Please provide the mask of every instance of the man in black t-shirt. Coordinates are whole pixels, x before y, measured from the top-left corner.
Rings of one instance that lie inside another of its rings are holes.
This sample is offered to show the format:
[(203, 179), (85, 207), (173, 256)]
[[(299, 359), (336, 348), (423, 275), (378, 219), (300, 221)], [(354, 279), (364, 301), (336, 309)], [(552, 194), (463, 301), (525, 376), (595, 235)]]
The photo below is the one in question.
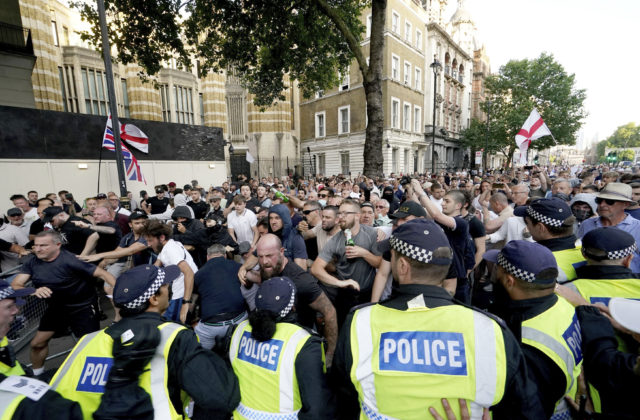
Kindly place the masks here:
[(194, 215), (194, 219), (200, 220), (204, 219), (207, 214), (209, 207), (207, 203), (202, 200), (202, 195), (199, 189), (192, 190), (190, 195), (192, 200), (186, 203), (193, 211)]
[(297, 297), (296, 302), (296, 311), (298, 315), (298, 322), (309, 329), (315, 325), (315, 312), (320, 312), (324, 318), (324, 335), (328, 343), (326, 358), (328, 366), (331, 361), (337, 340), (337, 320), (335, 308), (329, 299), (319, 286), (318, 282), (311, 274), (304, 270), (284, 256), (284, 249), (279, 238), (273, 234), (266, 234), (257, 242), (257, 253), (259, 261), (261, 278), (265, 280), (276, 276), (285, 276), (291, 279), (295, 284)]
[(99, 239), (99, 235), (93, 226), (87, 221), (76, 216), (70, 216), (59, 207), (48, 207), (43, 212), (43, 224), (50, 223), (54, 228), (60, 232), (63, 248), (77, 255), (89, 255), (95, 248)]
[(36, 237), (33, 246), (35, 257), (30, 258), (23, 264), (21, 272), (12, 282), (12, 287), (17, 290), (25, 287), (26, 281), (31, 280), (36, 289), (35, 296), (42, 299), (47, 299), (48, 306), (40, 321), (40, 325), (31, 344), (31, 359), (35, 375), (42, 374), (44, 362), (48, 353), (48, 343), (56, 331), (65, 332), (68, 327), (78, 337), (100, 329), (94, 277), (100, 278), (110, 285), (115, 285), (115, 278), (105, 270), (80, 260), (73, 254), (61, 248), (61, 236), (52, 230), (39, 233)]
[(169, 203), (169, 199), (164, 196), (164, 189), (160, 188), (155, 189), (156, 195), (155, 197), (150, 197), (146, 200), (146, 204), (142, 203), (143, 208), (147, 214), (161, 214), (165, 212)]
[(411, 183), (412, 192), (417, 195), (421, 205), (425, 208), (427, 212), (434, 220), (443, 229), (446, 236), (454, 253), (452, 266), (455, 268), (456, 278), (449, 278), (443, 283), (446, 290), (460, 300), (466, 303), (470, 303), (470, 295), (469, 284), (467, 280), (467, 269), (465, 266), (465, 256), (468, 251), (469, 243), (469, 233), (468, 222), (460, 215), (460, 211), (465, 201), (464, 194), (458, 190), (453, 190), (448, 192), (443, 199), (441, 212), (422, 188), (418, 180), (413, 179)]

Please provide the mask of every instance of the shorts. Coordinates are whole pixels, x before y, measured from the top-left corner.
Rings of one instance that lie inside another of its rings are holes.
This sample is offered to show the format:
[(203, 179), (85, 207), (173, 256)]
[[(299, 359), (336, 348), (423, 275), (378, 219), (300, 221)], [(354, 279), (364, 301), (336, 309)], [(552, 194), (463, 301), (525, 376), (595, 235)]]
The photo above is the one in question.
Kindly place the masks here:
[(66, 333), (68, 327), (76, 337), (79, 338), (86, 334), (96, 331), (100, 329), (100, 321), (97, 300), (86, 305), (74, 307), (69, 307), (62, 305), (49, 305), (40, 320), (38, 331), (52, 331), (58, 333)]

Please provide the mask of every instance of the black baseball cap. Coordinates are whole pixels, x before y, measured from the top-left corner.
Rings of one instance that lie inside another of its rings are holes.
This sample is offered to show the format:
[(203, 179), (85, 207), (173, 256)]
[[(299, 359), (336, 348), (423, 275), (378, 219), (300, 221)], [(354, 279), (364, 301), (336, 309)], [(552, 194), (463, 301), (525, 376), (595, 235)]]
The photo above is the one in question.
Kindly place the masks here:
[(43, 214), (44, 216), (42, 220), (43, 224), (50, 223), (53, 218), (57, 215), (64, 212), (63, 208), (55, 206), (54, 206), (43, 209)]
[(389, 215), (390, 218), (395, 219), (402, 219), (410, 215), (418, 217), (426, 217), (427, 215), (425, 209), (419, 204), (414, 201), (405, 201), (393, 214)]

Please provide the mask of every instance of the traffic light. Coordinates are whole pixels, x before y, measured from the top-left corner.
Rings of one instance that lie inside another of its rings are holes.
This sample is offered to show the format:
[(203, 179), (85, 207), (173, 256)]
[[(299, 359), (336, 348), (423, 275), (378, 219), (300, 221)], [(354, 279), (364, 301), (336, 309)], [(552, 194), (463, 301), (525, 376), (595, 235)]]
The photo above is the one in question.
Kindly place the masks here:
[(617, 152), (612, 152), (614, 151), (607, 153), (607, 159), (606, 157), (607, 162), (615, 163), (618, 159)]

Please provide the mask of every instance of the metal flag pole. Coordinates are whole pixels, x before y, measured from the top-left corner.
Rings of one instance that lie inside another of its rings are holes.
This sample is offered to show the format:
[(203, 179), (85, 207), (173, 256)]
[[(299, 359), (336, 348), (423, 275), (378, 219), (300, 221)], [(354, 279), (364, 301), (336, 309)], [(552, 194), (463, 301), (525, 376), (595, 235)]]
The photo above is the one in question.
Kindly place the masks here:
[(112, 128), (114, 139), (114, 143), (116, 151), (116, 158), (120, 193), (121, 201), (121, 205), (126, 208), (125, 203), (128, 203), (127, 191), (122, 151), (120, 136), (120, 127), (118, 118), (116, 98), (113, 79), (113, 75), (108, 35), (104, 2), (103, 0), (97, 0), (99, 19), (101, 31), (103, 58), (104, 60), (110, 111), (112, 118)]

